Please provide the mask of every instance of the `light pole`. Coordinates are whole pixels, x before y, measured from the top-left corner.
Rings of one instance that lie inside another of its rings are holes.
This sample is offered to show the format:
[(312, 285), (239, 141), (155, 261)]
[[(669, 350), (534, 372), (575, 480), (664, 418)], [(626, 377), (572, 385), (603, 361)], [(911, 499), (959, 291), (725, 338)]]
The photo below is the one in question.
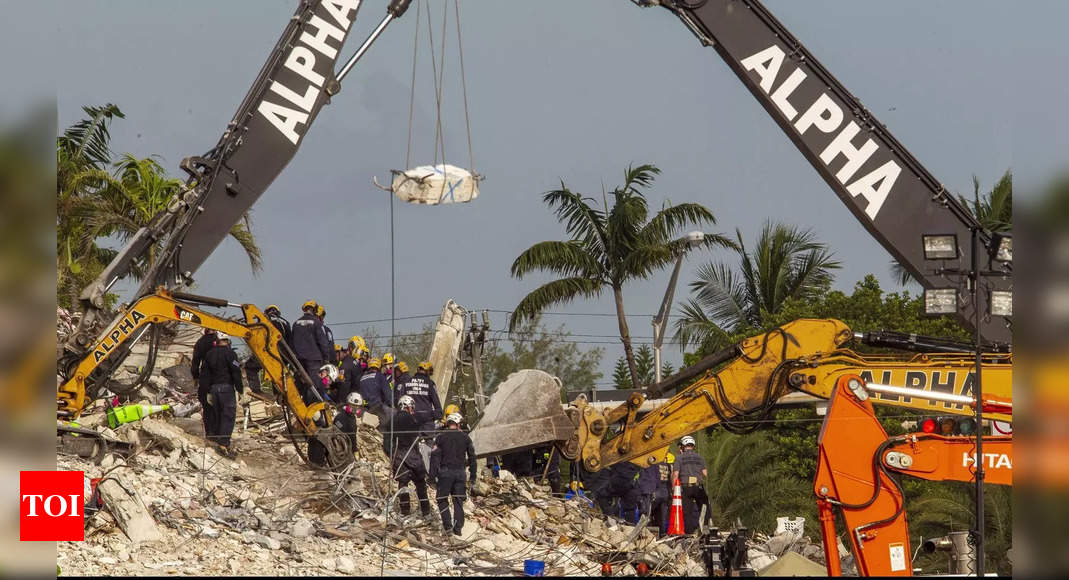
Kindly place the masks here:
[(661, 382), (662, 376), (661, 350), (665, 329), (664, 324), (669, 312), (683, 258), (688, 250), (701, 244), (704, 240), (704, 233), (700, 231), (693, 231), (676, 241), (686, 241), (687, 245), (677, 258), (665, 295), (657, 315), (652, 321), (654, 344), (653, 342), (655, 373), (655, 384)]
[[(1010, 275), (1005, 265), (1012, 263), (1012, 238), (1008, 234), (994, 233), (985, 248), (980, 239), (981, 229), (977, 224), (970, 227), (970, 269), (950, 268), (940, 268), (936, 270), (937, 274), (960, 276), (967, 281), (975, 314), (973, 342), (975, 356), (974, 407), (976, 424), (975, 495), (975, 572), (978, 577), (984, 576), (985, 558), (984, 492), (983, 485), (985, 479), (982, 428), (982, 372), (983, 346), (980, 331), (983, 311), (980, 304), (981, 294), (980, 282), (984, 277), (993, 276), (1004, 277)], [(922, 240), (925, 259), (932, 260), (957, 259), (959, 255), (957, 239), (954, 234), (942, 235), (923, 235)], [(958, 288), (925, 289), (925, 314), (949, 314), (957, 311)], [(1008, 317), (1012, 316), (1012, 293), (1004, 291), (989, 291), (990, 300), (987, 310), (990, 315)], [(981, 249), (987, 249), (989, 269), (983, 271), (980, 267), (980, 253)], [(1005, 266), (999, 270), (990, 269), (991, 262), (1000, 262)]]

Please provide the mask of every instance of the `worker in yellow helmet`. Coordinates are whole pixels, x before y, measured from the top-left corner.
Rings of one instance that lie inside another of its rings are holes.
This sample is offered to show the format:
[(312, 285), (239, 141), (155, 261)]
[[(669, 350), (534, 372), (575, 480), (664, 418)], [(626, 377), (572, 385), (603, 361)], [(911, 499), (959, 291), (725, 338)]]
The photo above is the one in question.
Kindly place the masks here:
[(668, 451), (664, 460), (643, 469), (639, 476), (638, 485), (640, 496), (640, 507), (641, 513), (646, 514), (650, 522), (656, 524), (660, 535), (664, 535), (667, 529), (668, 515), (671, 499), (671, 479), (672, 466), (676, 458)]
[[(301, 365), (305, 370), (310, 380), (314, 381), (318, 378), (320, 367), (331, 360), (333, 352), (322, 322), (316, 315), (318, 304), (313, 300), (308, 300), (302, 305), (303, 315), (293, 323), (292, 334), (292, 346)], [(306, 404), (314, 401), (314, 396), (307, 390), (314, 385), (304, 385), (302, 380), (302, 395)]]

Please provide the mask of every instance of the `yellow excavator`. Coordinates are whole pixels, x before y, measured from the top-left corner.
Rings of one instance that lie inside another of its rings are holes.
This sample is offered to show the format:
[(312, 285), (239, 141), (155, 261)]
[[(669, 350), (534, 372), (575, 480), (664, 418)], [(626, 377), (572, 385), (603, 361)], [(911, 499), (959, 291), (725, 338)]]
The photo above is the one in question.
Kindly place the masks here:
[[(580, 396), (566, 407), (560, 403), (560, 384), (541, 371), (520, 371), (501, 384), (471, 434), (478, 456), (496, 455), (553, 442), (567, 459), (580, 461), (587, 470), (596, 471), (625, 460), (646, 467), (662, 460), (669, 445), (683, 436), (717, 424), (738, 433), (756, 429), (783, 396), (795, 391), (824, 399), (830, 398), (838, 378), (846, 374), (859, 375), (867, 381), (928, 391), (929, 397), (919, 398), (890, 391), (877, 394), (872, 402), (940, 414), (972, 415), (974, 410), (960, 401), (973, 392), (976, 357), (969, 344), (891, 332), (855, 333), (842, 322), (832, 319), (799, 319), (708, 356), (689, 368), (647, 389), (646, 394), (637, 391), (617, 407), (601, 411)], [(982, 382), (984, 395), (1007, 401), (1012, 400), (1012, 353), (993, 348), (982, 355)], [(854, 340), (873, 346), (921, 351), (914, 354), (862, 355), (847, 347)], [(681, 386), (679, 392), (641, 417), (639, 412), (648, 397), (655, 397)], [(985, 419), (1009, 421), (1011, 416), (997, 410), (984, 412)]]
[[(70, 365), (64, 370), (66, 379), (57, 390), (57, 416), (70, 420), (76, 419), (88, 404), (98, 396), (103, 388), (118, 390), (122, 388), (109, 380), (114, 366), (113, 355), (129, 351), (129, 345), (149, 326), (177, 322), (221, 332), (243, 340), (261, 364), (266, 378), (274, 384), (279, 403), (283, 409), (290, 436), (308, 442), (308, 455), (303, 457), (307, 462), (330, 469), (340, 468), (353, 460), (350, 438), (333, 425), (333, 406), (321, 400), (306, 404), (299, 393), (306, 391), (318, 399), (318, 391), (312, 387), (314, 378), (308, 376), (280, 332), (256, 305), (231, 303), (225, 300), (178, 292), (170, 292), (161, 287), (153, 294), (141, 298), (123, 310), (112, 325), (92, 347), (87, 356), (68, 359)], [(238, 308), (241, 312), (241, 319), (227, 318), (202, 310), (200, 306)], [(70, 431), (82, 435), (94, 435), (89, 431), (76, 428)], [(303, 453), (303, 445), (296, 448)]]

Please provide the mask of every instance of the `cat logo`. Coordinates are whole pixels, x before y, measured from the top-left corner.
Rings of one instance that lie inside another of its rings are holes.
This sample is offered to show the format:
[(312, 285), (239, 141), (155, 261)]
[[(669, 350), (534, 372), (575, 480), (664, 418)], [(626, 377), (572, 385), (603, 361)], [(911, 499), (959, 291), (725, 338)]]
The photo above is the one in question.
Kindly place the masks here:
[(125, 339), (137, 327), (139, 322), (147, 317), (137, 310), (133, 310), (128, 313), (98, 345), (94, 350), (94, 362), (98, 362), (106, 357), (120, 342), (120, 338)]
[(195, 313), (175, 305), (175, 315), (178, 320), (185, 322), (196, 324), (200, 324), (202, 319)]

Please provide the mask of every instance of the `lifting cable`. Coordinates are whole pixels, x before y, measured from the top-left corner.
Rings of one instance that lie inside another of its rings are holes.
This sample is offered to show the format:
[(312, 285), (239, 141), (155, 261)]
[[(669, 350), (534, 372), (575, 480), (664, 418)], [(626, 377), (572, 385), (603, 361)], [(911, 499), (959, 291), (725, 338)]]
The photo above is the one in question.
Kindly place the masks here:
[[(432, 165), (438, 165), (440, 155), (442, 165), (446, 164), (445, 142), (443, 124), (443, 100), (446, 51), (446, 35), (448, 19), (447, 5), (443, 7), (440, 47), (436, 53), (430, 1), (418, 0), (416, 11), (416, 24), (414, 30), (409, 119), (404, 170), (412, 169), (411, 160), (412, 138), (414, 120), (415, 100), (422, 12), (426, 12), (428, 43), (432, 73), (432, 81), (435, 100), (435, 134), (433, 146), (434, 152)], [(470, 121), (470, 110), (468, 98), (460, 19), (459, 0), (454, 0), (454, 13), (455, 19), (466, 135), (469, 155), (469, 169), (473, 179), (480, 180), (481, 176), (475, 171)], [(424, 10), (420, 10), (419, 4), (423, 5)]]

